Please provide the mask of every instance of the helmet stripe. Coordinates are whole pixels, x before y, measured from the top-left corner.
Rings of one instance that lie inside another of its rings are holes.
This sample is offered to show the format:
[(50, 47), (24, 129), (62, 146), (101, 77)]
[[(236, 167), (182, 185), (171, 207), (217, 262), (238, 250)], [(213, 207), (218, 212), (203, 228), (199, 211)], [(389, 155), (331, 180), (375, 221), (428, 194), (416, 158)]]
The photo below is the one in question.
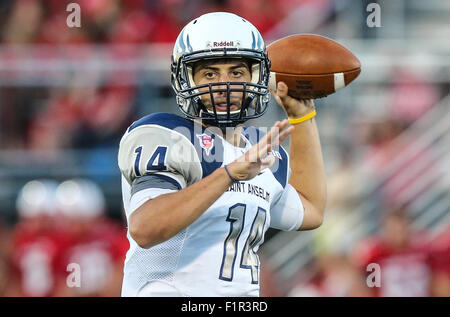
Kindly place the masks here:
[(190, 43), (189, 37), (189, 33), (187, 36), (187, 44), (189, 52), (193, 52), (193, 49)]
[(254, 51), (255, 47), (255, 36), (253, 30), (252, 32), (252, 48)]
[(184, 43), (184, 35), (185, 29), (184, 27), (179, 37), (179, 44), (181, 49), (183, 53), (186, 52), (186, 47)]

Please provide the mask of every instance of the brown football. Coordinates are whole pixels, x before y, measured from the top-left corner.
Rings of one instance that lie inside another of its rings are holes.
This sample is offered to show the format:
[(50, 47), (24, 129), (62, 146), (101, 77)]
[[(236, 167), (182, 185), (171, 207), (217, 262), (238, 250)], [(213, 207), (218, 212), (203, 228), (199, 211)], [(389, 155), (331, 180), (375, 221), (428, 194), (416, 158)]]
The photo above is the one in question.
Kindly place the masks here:
[(312, 99), (324, 97), (333, 93), (349, 84), (360, 74), (361, 68), (360, 60), (350, 51), (340, 44), (328, 38), (322, 36), (310, 34), (299, 34), (285, 37), (274, 42), (267, 46), (268, 56), (271, 61), (271, 77), (269, 87), (274, 89), (279, 81), (285, 82), (289, 88), (289, 95), (298, 99)]

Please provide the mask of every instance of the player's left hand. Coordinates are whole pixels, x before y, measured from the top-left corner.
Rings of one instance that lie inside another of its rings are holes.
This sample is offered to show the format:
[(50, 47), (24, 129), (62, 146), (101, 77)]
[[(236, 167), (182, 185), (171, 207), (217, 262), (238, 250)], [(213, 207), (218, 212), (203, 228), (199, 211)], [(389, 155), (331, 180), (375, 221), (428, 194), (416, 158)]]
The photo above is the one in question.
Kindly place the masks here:
[(276, 91), (270, 89), (271, 92), (278, 104), (284, 109), (286, 113), (289, 118), (298, 118), (303, 116), (309, 113), (314, 110), (314, 103), (313, 99), (301, 99), (301, 100), (293, 98), (288, 95), (288, 86), (282, 81), (278, 82)]
[(294, 130), (294, 126), (289, 126), (287, 119), (281, 121), (277, 121), (272, 127), (267, 134), (262, 137), (259, 142), (251, 147), (248, 151), (231, 163), (227, 165), (229, 172), (233, 178), (240, 181), (249, 180), (258, 175), (263, 169), (268, 168), (275, 162), (275, 158), (272, 152), (272, 150), (287, 138), (290, 133)]

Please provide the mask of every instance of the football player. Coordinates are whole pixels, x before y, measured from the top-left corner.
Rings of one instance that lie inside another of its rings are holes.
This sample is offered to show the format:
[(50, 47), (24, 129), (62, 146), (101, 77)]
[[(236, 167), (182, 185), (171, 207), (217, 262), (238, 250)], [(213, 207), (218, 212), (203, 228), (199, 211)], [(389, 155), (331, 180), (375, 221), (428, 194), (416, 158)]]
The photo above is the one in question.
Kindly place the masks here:
[(435, 252), (435, 245), (431, 243), (430, 234), (425, 231), (418, 231), (413, 229), (408, 211), (404, 206), (400, 207), (389, 207), (382, 216), (382, 231), (377, 235), (368, 237), (359, 242), (355, 247), (352, 255), (355, 262), (370, 280), (373, 276), (369, 277), (369, 265), (376, 263), (381, 269), (381, 283), (376, 287), (369, 288), (372, 296), (383, 297), (427, 297), (432, 295), (433, 271), (437, 265), (435, 257), (437, 254), (442, 260), (444, 253)]
[[(272, 94), (288, 115), (289, 120), (277, 121), (266, 134), (251, 126), (243, 126), (244, 122), (264, 114), (270, 98), (270, 63), (260, 32), (247, 20), (231, 13), (216, 12), (203, 15), (186, 25), (175, 42), (172, 58), (172, 83), (178, 105), (184, 117), (166, 113), (154, 113), (134, 122), (125, 133), (120, 143), (118, 161), (122, 176), (123, 201), (127, 219), (130, 248), (126, 256), (122, 289), (122, 296), (258, 296), (260, 278), (257, 251), (264, 239), (264, 234), (269, 227), (285, 230), (306, 230), (318, 227), (322, 223), (326, 195), (325, 175), (318, 132), (314, 118), (315, 113), (313, 100), (297, 100), (288, 96), (287, 86), (281, 82)], [(291, 135), (291, 156), (278, 144)]]
[(99, 185), (89, 179), (75, 178), (60, 183), (56, 191), (56, 203), (58, 211), (65, 216), (66, 224), (66, 235), (70, 237), (71, 243), (63, 250), (61, 258), (61, 269), (70, 280), (70, 273), (76, 273), (70, 268), (74, 264), (79, 266), (79, 282), (72, 285), (66, 283), (58, 289), (58, 296), (83, 296), (87, 297), (110, 296), (120, 296), (120, 287), (123, 276), (122, 272), (125, 255), (128, 245), (124, 232), (116, 221), (107, 217), (107, 207), (104, 194)]
[(16, 296), (36, 297), (49, 296), (57, 296), (58, 289), (64, 280), (60, 272), (61, 254), (69, 242), (64, 232), (55, 226), (56, 210), (56, 202), (55, 197), (57, 182), (50, 179), (36, 179), (26, 183), (19, 192), (16, 203), (19, 220), (13, 231), (11, 262), (13, 267), (12, 277), (18, 281), (19, 288)]

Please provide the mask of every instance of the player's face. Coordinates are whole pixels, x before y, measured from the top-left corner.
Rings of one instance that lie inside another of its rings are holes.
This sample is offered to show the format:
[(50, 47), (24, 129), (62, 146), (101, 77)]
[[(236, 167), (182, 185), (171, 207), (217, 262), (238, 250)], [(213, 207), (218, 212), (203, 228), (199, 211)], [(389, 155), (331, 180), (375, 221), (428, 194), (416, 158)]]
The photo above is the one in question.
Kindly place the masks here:
[[(219, 61), (210, 61), (200, 62), (195, 65), (193, 71), (193, 79), (196, 85), (224, 82), (251, 82), (251, 73), (248, 63), (242, 60), (221, 60)], [(227, 113), (227, 92), (217, 92), (213, 93), (214, 105), (212, 104), (210, 94), (201, 95), (201, 98), (207, 109), (212, 111), (215, 105), (217, 113)], [(243, 98), (242, 92), (230, 92), (230, 112), (235, 111), (240, 109)], [(241, 85), (231, 85), (230, 89), (240, 89), (244, 87)], [(226, 89), (227, 85), (221, 85), (219, 86), (214, 86), (213, 89)], [(209, 87), (206, 87), (199, 89), (200, 92), (205, 91), (209, 91)]]

